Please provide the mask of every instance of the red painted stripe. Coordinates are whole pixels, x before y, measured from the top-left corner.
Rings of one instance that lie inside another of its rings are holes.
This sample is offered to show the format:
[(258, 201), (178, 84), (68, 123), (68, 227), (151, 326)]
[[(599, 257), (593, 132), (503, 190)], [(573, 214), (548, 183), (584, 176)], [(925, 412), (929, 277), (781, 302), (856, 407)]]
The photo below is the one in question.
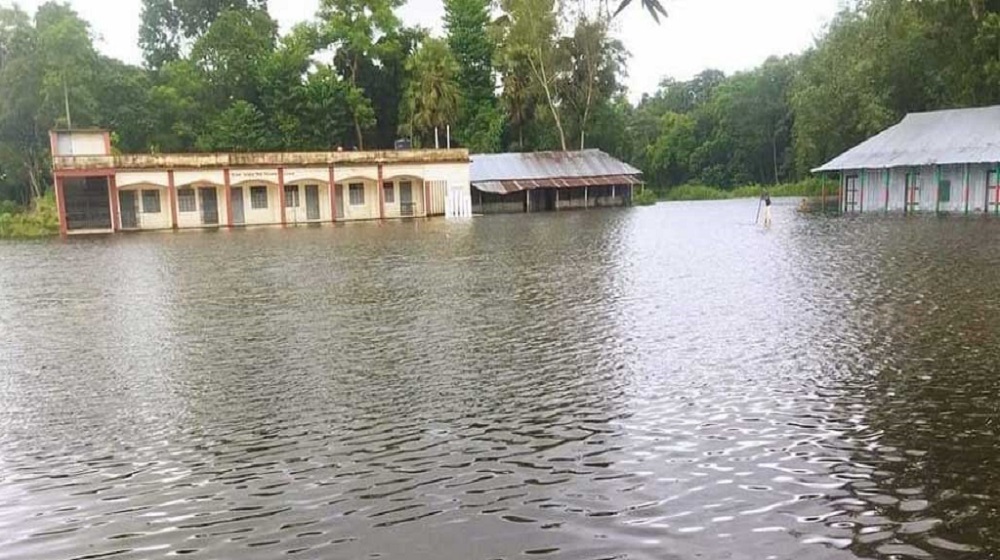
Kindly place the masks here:
[(383, 184), (383, 164), (379, 163), (377, 167), (378, 189), (379, 211), (379, 219), (384, 219), (385, 213), (384, 191)]
[(337, 203), (335, 177), (335, 170), (333, 164), (329, 168), (329, 194), (331, 205), (330, 204), (331, 212), (331, 221), (337, 221)]
[(285, 185), (284, 180), (284, 168), (280, 167), (278, 169), (279, 206), (280, 210), (281, 224), (284, 227), (287, 223), (285, 201), (285, 194), (284, 189)]
[(174, 176), (174, 170), (168, 170), (168, 196), (170, 201), (171, 213), (171, 226), (174, 230), (178, 228), (178, 209), (177, 207), (178, 201)]
[(119, 206), (117, 185), (115, 176), (111, 174), (108, 178), (109, 193), (111, 201), (112, 217), (112, 231), (120, 231), (120, 223)]
[(226, 167), (223, 171), (224, 177), (224, 193), (226, 208), (226, 225), (231, 228), (233, 225), (233, 215), (231, 191), (230, 169)]
[(68, 225), (65, 201), (65, 187), (63, 178), (59, 177), (55, 177), (55, 188), (59, 222), (60, 235), (65, 238), (68, 234)]

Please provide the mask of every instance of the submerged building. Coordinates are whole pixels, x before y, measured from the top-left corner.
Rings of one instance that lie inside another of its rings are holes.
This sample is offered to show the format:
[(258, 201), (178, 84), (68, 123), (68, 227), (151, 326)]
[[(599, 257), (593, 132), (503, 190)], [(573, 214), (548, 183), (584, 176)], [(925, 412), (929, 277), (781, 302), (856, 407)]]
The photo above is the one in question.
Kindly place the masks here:
[(482, 214), (547, 211), (563, 209), (609, 206), (622, 206), (630, 204), (635, 187), (642, 185), (641, 171), (599, 150), (584, 150), (573, 152), (550, 152), (483, 154), (471, 156), (472, 211)]
[(846, 213), (891, 212), (975, 212), (1000, 213), (1000, 106), (908, 114), (901, 122), (860, 144), (812, 171), (819, 174), (837, 173), (840, 177), (840, 207)]
[(469, 216), (469, 156), (466, 150), (419, 150), (351, 152), (168, 154), (113, 154), (108, 131), (52, 131), (53, 171), (61, 234), (108, 233), (117, 231), (236, 227), (258, 225), (283, 225), (447, 215)]

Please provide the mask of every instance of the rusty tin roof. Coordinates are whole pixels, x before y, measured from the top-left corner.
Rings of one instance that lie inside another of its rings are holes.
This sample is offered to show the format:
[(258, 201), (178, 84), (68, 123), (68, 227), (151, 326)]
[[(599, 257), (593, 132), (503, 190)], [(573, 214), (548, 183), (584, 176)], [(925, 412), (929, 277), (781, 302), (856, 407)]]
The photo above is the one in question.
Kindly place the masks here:
[(470, 172), (472, 185), (481, 191), (501, 194), (539, 188), (570, 188), (586, 186), (629, 185), (640, 183), (641, 171), (614, 158), (601, 150), (592, 149), (582, 151), (485, 154), (472, 155)]

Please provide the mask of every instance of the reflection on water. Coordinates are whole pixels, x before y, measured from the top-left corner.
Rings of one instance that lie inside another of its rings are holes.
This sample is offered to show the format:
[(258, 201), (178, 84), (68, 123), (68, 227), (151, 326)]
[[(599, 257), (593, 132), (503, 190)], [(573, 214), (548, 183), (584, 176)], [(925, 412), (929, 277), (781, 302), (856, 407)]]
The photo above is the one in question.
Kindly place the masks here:
[(130, 236), (0, 245), (0, 558), (359, 558), (453, 559), (531, 558), (984, 558), (1000, 550), (1000, 417), (1000, 249), (997, 220), (882, 217), (843, 220), (801, 215), (779, 202), (771, 231), (751, 226), (756, 201), (658, 205), (654, 208), (481, 218), (467, 223), (420, 221), (327, 228)]

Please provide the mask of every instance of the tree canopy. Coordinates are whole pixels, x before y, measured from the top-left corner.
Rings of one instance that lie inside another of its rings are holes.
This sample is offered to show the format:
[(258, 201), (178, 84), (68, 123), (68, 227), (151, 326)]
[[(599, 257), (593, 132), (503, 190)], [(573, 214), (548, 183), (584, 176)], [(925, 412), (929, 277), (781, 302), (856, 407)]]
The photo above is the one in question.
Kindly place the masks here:
[[(623, 86), (629, 56), (617, 35), (615, 11), (630, 2), (588, 4), (540, 0), (445, 0), (444, 37), (438, 38), (399, 19), (403, 0), (321, 0), (317, 15), (282, 34), (263, 0), (144, 0), (139, 40), (146, 63), (136, 67), (98, 54), (89, 24), (66, 4), (51, 0), (31, 15), (17, 8), (0, 8), (0, 197), (27, 204), (46, 191), (51, 181), (48, 130), (61, 126), (102, 127), (113, 130), (115, 149), (138, 152), (363, 149), (388, 148), (400, 136), (431, 146), (434, 128), (452, 127), (453, 143), (476, 152), (600, 148), (643, 169), (648, 184), (664, 188), (696, 181), (724, 187), (800, 179), (817, 165), (900, 119), (908, 112), (1000, 103), (1000, 0), (864, 0), (838, 13), (812, 47), (797, 55), (770, 58), (754, 69), (729, 75), (710, 68), (687, 80), (664, 79), (658, 89), (631, 103)], [(659, 2), (639, 2), (656, 17), (665, 15)]]

